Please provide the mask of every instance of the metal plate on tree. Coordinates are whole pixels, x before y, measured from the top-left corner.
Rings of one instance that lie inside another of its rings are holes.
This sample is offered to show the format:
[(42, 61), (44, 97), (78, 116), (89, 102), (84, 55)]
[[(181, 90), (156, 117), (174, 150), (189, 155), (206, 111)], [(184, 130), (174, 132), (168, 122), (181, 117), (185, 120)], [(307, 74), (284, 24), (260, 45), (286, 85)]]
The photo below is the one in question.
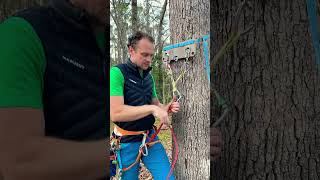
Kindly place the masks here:
[(168, 46), (167, 46), (163, 49), (162, 60), (164, 62), (169, 62), (173, 60), (176, 61), (181, 59), (185, 59), (186, 58), (195, 56), (196, 52), (196, 44), (189, 44), (182, 46), (180, 46), (178, 45), (183, 43), (180, 43), (175, 45), (178, 47), (174, 47), (174, 45)]

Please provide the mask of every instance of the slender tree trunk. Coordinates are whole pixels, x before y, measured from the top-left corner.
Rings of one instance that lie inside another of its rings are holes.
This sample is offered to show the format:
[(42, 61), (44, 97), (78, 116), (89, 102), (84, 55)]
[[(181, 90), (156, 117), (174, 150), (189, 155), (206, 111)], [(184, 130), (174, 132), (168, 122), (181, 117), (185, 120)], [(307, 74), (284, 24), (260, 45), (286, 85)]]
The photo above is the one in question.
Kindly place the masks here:
[(132, 18), (131, 16), (132, 24), (132, 31), (133, 33), (137, 31), (138, 31), (138, 25), (139, 27), (138, 20), (138, 15), (137, 17), (138, 12), (136, 11), (138, 11), (137, 4), (137, 0), (132, 0), (131, 2), (132, 8), (131, 6), (132, 14)]
[(158, 54), (162, 54), (161, 53), (163, 46), (162, 38), (163, 34), (163, 23), (167, 7), (167, 2), (169, 1), (165, 0), (162, 7), (160, 14), (160, 20), (157, 31), (158, 31), (157, 34), (157, 39), (156, 52), (158, 52)]
[[(196, 55), (190, 63), (191, 68), (182, 80), (178, 84), (178, 88), (184, 96), (181, 102), (181, 111), (177, 115), (173, 117), (173, 126), (177, 136), (180, 152), (179, 158), (175, 170), (176, 179), (196, 180), (209, 178), (209, 169), (210, 165), (209, 148), (210, 100), (209, 102), (210, 96), (209, 84), (205, 69), (202, 42), (198, 47)], [(196, 0), (190, 1), (170, 0), (170, 15), (169, 13), (170, 22), (171, 44), (191, 39), (201, 37), (209, 32), (209, 5), (210, 1), (206, 0)], [(171, 63), (176, 79), (180, 71), (183, 66), (184, 60)]]
[[(237, 179), (241, 180), (262, 179), (279, 179), (283, 180), (308, 179), (320, 179), (320, 79), (316, 71), (315, 57), (311, 40), (305, 0), (278, 1), (274, 0), (257, 0), (252, 2), (253, 9), (245, 8), (240, 19), (240, 29), (246, 28), (254, 22), (254, 30), (240, 38), (234, 52), (222, 60), (215, 69), (212, 80), (218, 90), (230, 103), (233, 109), (221, 126), (224, 142), (222, 156), (214, 165), (212, 179)], [(241, 0), (214, 0), (211, 5), (211, 31), (214, 36), (211, 52), (216, 52), (226, 42), (232, 21), (231, 16), (239, 4)]]
[(150, 8), (151, 4), (150, 6), (150, 0), (145, 0), (145, 8), (144, 15), (146, 20), (145, 21), (146, 25), (145, 23), (145, 28), (144, 28), (147, 33), (151, 35), (152, 33), (151, 29), (150, 16), (150, 12), (151, 6)]
[[(162, 39), (163, 33), (163, 23), (167, 7), (167, 2), (169, 1), (165, 0), (162, 7), (160, 14), (160, 21), (158, 26), (157, 27), (157, 36), (155, 52), (156, 51), (159, 57), (160, 55), (161, 57), (163, 45)], [(158, 66), (157, 68), (159, 72), (158, 71), (159, 77), (159, 83), (164, 82), (164, 76), (163, 76), (165, 73), (163, 71), (162, 61), (160, 57), (158, 64)], [(160, 92), (162, 92), (164, 88), (163, 85), (160, 85), (159, 88)], [(163, 92), (162, 94), (162, 99), (164, 103), (165, 101)]]

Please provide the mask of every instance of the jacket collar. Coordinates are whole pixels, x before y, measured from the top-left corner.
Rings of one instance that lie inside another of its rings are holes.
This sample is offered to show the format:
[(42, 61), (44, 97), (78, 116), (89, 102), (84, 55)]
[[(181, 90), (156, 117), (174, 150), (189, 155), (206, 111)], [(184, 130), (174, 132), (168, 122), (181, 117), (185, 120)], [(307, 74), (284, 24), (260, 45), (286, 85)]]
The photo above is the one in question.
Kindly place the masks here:
[(57, 13), (63, 17), (63, 19), (71, 23), (77, 27), (83, 29), (87, 29), (90, 27), (89, 20), (89, 16), (85, 9), (80, 9), (74, 6), (70, 1), (71, 0), (50, 0), (48, 4), (48, 6), (54, 9)]
[[(126, 63), (130, 69), (134, 70), (134, 71), (139, 73), (139, 69), (140, 69), (137, 65), (132, 62), (130, 58), (128, 58), (127, 63)], [(147, 77), (146, 76), (152, 69), (152, 67), (147, 68), (149, 69), (143, 70), (143, 77)]]

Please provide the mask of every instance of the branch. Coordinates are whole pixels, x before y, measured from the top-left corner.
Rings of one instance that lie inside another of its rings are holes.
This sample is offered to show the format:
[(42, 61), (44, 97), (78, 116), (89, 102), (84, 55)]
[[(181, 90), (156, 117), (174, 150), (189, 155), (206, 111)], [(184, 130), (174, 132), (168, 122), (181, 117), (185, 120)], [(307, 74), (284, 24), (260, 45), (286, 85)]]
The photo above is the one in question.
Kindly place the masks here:
[(166, 10), (167, 4), (167, 0), (165, 0), (161, 10), (160, 21), (158, 28), (158, 31), (157, 44), (156, 48), (158, 52), (158, 55), (161, 51), (161, 48), (162, 44), (161, 46), (162, 30), (163, 22)]

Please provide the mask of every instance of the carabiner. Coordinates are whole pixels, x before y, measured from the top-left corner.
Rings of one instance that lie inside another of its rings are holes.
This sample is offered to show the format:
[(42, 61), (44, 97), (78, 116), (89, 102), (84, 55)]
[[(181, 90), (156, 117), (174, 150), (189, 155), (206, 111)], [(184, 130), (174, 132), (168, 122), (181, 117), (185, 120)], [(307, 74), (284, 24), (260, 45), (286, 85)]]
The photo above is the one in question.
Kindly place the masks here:
[(173, 97), (174, 95), (177, 99), (176, 98), (176, 102), (180, 102), (180, 100), (182, 97), (181, 93), (177, 90), (174, 90), (173, 93)]
[[(140, 146), (140, 149), (143, 156), (148, 156), (148, 151), (146, 143), (147, 133), (144, 133), (143, 136), (142, 142)], [(145, 153), (144, 154), (143, 147), (145, 149)]]

